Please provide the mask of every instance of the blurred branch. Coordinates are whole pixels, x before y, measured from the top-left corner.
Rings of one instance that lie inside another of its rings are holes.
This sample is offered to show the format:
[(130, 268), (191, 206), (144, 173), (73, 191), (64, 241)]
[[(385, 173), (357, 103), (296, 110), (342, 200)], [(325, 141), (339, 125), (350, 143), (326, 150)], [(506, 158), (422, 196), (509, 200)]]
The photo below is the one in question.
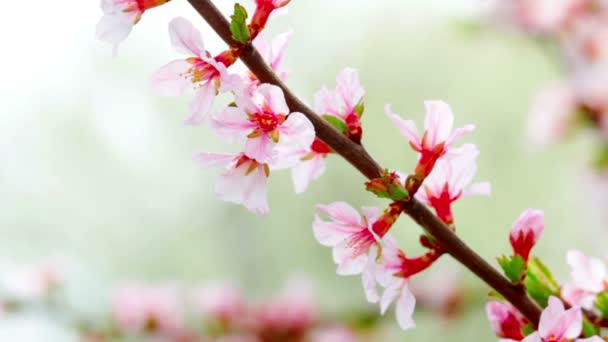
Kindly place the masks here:
[[(273, 72), (261, 56), (251, 44), (242, 45), (233, 40), (228, 21), (210, 0), (187, 0), (226, 43), (232, 47), (241, 45), (239, 57), (250, 70), (261, 82), (273, 84), (283, 89), (288, 106), (292, 112), (301, 112), (311, 121), (315, 128), (317, 136), (331, 147), (370, 180), (379, 177), (382, 169), (380, 165), (371, 157), (364, 147), (353, 142), (326, 122), (310, 108), (299, 99)], [(538, 325), (541, 310), (527, 295), (524, 290), (513, 285), (494, 268), (468, 246), (426, 207), (414, 198), (402, 202), (403, 210), (426, 231), (436, 239), (446, 251), (500, 294), (513, 305), (534, 325)]]

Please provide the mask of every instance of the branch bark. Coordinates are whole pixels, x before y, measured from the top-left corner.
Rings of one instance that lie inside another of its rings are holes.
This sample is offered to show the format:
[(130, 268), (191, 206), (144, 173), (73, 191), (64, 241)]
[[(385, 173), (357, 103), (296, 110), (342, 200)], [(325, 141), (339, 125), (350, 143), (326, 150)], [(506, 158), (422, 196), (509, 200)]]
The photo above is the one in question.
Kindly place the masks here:
[[(448, 253), (500, 294), (522, 313), (531, 323), (537, 326), (540, 318), (541, 310), (527, 295), (521, 288), (513, 285), (493, 267), (467, 245), (425, 206), (415, 199), (403, 203), (404, 212), (435, 238)], [(301, 112), (311, 121), (315, 128), (317, 136), (331, 147), (370, 180), (379, 177), (382, 168), (369, 154), (364, 147), (353, 142), (325, 121), (295, 95), (278, 77), (265, 62), (262, 57), (250, 43), (241, 50), (240, 58), (250, 70), (261, 82), (273, 84), (281, 88), (285, 95), (287, 103), (291, 111)], [(211, 0), (187, 0), (229, 46), (237, 44), (232, 38), (228, 21), (216, 7)]]

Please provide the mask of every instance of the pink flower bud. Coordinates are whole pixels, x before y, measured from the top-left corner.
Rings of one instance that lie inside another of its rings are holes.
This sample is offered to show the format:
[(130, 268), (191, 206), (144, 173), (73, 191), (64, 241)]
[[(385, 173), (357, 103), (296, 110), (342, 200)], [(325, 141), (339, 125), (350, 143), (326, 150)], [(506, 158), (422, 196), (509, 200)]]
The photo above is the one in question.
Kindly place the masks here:
[(510, 233), (510, 242), (516, 255), (521, 255), (523, 259), (527, 261), (531, 250), (538, 240), (544, 229), (544, 214), (541, 210), (526, 209), (515, 222)]
[(521, 341), (524, 337), (523, 333), (521, 329), (524, 326), (529, 323), (511, 304), (494, 300), (486, 304), (486, 312), (496, 336), (503, 338), (509, 338), (514, 340)]

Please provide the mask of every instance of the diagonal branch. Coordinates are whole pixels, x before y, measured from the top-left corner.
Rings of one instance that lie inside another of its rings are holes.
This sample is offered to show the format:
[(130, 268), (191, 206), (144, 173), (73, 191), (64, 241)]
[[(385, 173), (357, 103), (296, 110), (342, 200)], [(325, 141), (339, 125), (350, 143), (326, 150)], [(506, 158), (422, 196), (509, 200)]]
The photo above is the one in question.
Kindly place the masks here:
[[(434, 237), (446, 251), (500, 294), (514, 306), (532, 323), (537, 326), (539, 321), (541, 310), (527, 295), (523, 289), (513, 285), (494, 268), (468, 246), (426, 207), (413, 197), (410, 201), (403, 203), (404, 211), (426, 231)], [(281, 88), (285, 95), (287, 103), (291, 111), (301, 112), (311, 121), (315, 128), (317, 136), (325, 142), (370, 180), (379, 177), (382, 168), (368, 153), (362, 146), (353, 142), (326, 122), (310, 108), (299, 99), (274, 73), (252, 45), (248, 43), (241, 52), (240, 58), (261, 82), (273, 84)], [(187, 0), (228, 45), (232, 46), (239, 45), (232, 38), (228, 21), (216, 7), (211, 0)]]

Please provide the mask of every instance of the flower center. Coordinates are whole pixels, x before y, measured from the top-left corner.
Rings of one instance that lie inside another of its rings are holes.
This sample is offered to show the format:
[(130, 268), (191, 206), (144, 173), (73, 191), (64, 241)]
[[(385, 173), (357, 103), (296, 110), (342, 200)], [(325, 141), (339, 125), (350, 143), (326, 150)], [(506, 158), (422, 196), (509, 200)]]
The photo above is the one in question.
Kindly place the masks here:
[(189, 80), (196, 85), (206, 80), (211, 79), (215, 77), (219, 74), (215, 67), (198, 57), (191, 57), (186, 60), (193, 65), (183, 73), (179, 75)]
[(285, 121), (286, 117), (285, 115), (277, 114), (267, 111), (257, 113), (250, 115), (250, 120), (256, 124), (260, 130), (266, 133), (274, 131), (277, 127)]

